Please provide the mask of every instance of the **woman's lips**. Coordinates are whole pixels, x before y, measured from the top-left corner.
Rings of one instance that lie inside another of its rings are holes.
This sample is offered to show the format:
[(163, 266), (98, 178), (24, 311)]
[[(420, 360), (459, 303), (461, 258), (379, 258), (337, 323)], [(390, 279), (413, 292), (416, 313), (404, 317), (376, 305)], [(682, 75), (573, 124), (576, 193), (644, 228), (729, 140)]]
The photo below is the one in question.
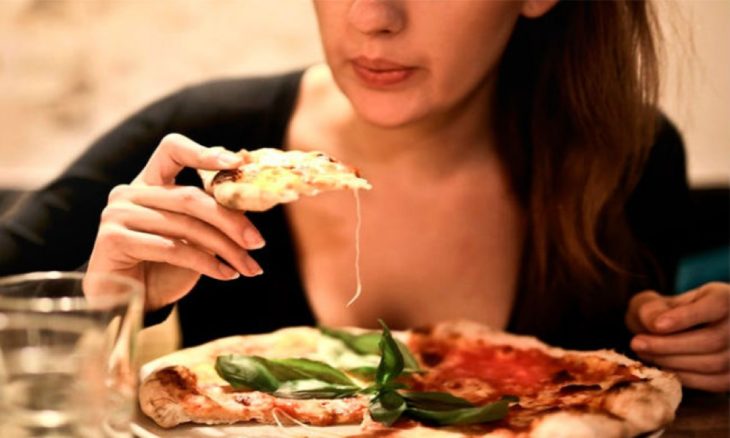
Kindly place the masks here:
[(415, 70), (415, 68), (401, 65), (387, 60), (359, 57), (352, 61), (353, 68), (357, 76), (367, 85), (373, 87), (389, 87), (403, 82), (409, 78)]

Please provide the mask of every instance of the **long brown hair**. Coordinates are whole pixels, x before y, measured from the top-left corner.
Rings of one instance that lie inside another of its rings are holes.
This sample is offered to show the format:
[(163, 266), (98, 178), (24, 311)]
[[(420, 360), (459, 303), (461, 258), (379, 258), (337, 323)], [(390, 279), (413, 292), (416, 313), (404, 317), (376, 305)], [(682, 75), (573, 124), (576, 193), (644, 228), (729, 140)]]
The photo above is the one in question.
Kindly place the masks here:
[(520, 19), (504, 55), (497, 78), (495, 123), (503, 156), (528, 216), (528, 236), (524, 256), (521, 313), (533, 326), (531, 330), (550, 331), (551, 319), (562, 317), (556, 309), (570, 299), (578, 303), (578, 308), (604, 306), (621, 307), (626, 300), (631, 277), (634, 273), (632, 238), (623, 211), (627, 198), (635, 184), (653, 139), (657, 118), (658, 68), (656, 49), (657, 27), (651, 6), (648, 2), (635, 0), (609, 1), (561, 1), (540, 19)]

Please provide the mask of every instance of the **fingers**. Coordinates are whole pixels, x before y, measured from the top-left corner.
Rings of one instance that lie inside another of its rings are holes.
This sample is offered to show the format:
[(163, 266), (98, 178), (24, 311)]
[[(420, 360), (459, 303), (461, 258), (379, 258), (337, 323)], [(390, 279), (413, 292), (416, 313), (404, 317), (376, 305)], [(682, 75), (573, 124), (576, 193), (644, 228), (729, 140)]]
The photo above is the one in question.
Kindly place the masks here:
[(652, 332), (656, 330), (655, 321), (658, 316), (671, 308), (668, 300), (654, 291), (644, 291), (634, 296), (630, 303), (626, 318), (626, 323), (628, 327), (633, 333)]
[(183, 241), (203, 250), (210, 254), (216, 254), (224, 259), (239, 272), (247, 276), (253, 276), (262, 273), (261, 268), (240, 246), (215, 227), (193, 217), (164, 210), (152, 209), (127, 202), (117, 201), (106, 208), (101, 216), (104, 223), (113, 223), (126, 229), (143, 232), (145, 235), (152, 234)]
[(712, 354), (687, 354), (665, 355), (652, 355), (642, 354), (640, 357), (647, 362), (654, 364), (663, 368), (668, 369), (706, 374), (716, 374), (730, 371), (730, 350), (725, 350), (720, 352)]
[(658, 330), (665, 333), (685, 330), (701, 324), (712, 323), (727, 318), (730, 311), (730, 293), (724, 288), (728, 287), (721, 284), (709, 284), (701, 288), (678, 296), (672, 299), (673, 308), (658, 316), (655, 326)]
[(639, 334), (632, 339), (631, 348), (644, 360), (676, 373), (685, 386), (708, 391), (730, 391), (730, 285), (723, 283), (710, 283), (694, 290), (674, 297), (664, 297), (649, 291), (640, 293), (632, 299), (626, 319), (627, 324), (632, 331)]
[(244, 158), (221, 147), (211, 148), (205, 147), (180, 134), (170, 134), (165, 136), (142, 171), (134, 181), (151, 185), (166, 185), (173, 184), (178, 173), (185, 167), (214, 170), (234, 168), (241, 164)]
[(258, 249), (264, 246), (265, 242), (256, 228), (241, 212), (228, 209), (220, 205), (211, 197), (198, 188), (192, 187), (166, 186), (118, 186), (109, 194), (110, 206), (120, 202), (124, 202), (141, 205), (146, 207), (180, 213), (196, 218), (211, 225), (220, 231), (243, 248), (250, 249)]
[(684, 386), (705, 391), (718, 392), (725, 392), (730, 390), (730, 373), (707, 374), (679, 371), (675, 372), (675, 373)]
[(185, 242), (162, 236), (149, 234), (127, 229), (116, 225), (106, 225), (100, 231), (100, 238), (109, 244), (114, 245), (121, 256), (135, 261), (142, 260), (169, 264), (189, 269), (219, 280), (230, 280), (238, 278), (240, 274), (214, 256)]
[(730, 332), (728, 329), (728, 319), (699, 329), (669, 335), (663, 335), (641, 334), (634, 337), (631, 342), (631, 348), (640, 355), (699, 354), (720, 352), (727, 349), (730, 338)]

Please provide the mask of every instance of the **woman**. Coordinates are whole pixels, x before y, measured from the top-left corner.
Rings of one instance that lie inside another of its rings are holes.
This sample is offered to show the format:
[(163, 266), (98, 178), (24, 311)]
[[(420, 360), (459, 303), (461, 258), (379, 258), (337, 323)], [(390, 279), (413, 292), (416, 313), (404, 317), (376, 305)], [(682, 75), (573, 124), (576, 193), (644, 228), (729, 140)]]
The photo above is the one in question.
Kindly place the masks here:
[[(658, 121), (654, 106), (657, 78), (652, 17), (645, 2), (560, 2), (548, 0), (513, 2), (440, 2), (357, 0), (315, 3), (328, 65), (278, 77), (219, 82), (186, 89), (144, 110), (107, 135), (9, 224), (3, 238), (14, 251), (14, 270), (40, 269), (33, 250), (60, 251), (43, 256), (74, 263), (59, 229), (78, 228), (83, 254), (102, 211), (88, 267), (90, 272), (116, 272), (145, 282), (150, 320), (161, 318), (177, 302), (186, 346), (229, 334), (269, 330), (287, 325), (311, 324), (372, 326), (381, 317), (394, 327), (414, 326), (449, 318), (469, 318), (501, 329), (534, 334), (551, 343), (573, 348), (626, 347), (633, 330), (632, 348), (645, 359), (675, 371), (687, 386), (718, 391), (730, 389), (728, 338), (728, 285), (714, 284), (672, 299), (642, 289), (666, 291), (681, 247), (676, 243), (685, 223), (677, 214), (687, 196), (681, 140), (669, 124)], [(191, 169), (228, 169), (240, 164), (234, 154), (213, 152), (202, 145), (222, 144), (232, 150), (277, 145), (286, 149), (321, 150), (357, 167), (376, 189), (362, 195), (362, 298), (347, 308), (355, 283), (355, 207), (350, 193), (332, 193), (250, 216), (227, 210), (201, 191)]]

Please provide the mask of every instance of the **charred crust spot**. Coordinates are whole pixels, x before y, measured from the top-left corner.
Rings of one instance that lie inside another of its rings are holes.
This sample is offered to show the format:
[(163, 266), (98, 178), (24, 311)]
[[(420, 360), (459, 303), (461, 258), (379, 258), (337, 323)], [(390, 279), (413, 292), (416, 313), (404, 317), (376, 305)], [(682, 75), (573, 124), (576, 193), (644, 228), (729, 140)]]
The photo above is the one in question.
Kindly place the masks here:
[(427, 336), (431, 334), (433, 330), (434, 329), (430, 326), (419, 326), (412, 329), (413, 334), (417, 334)]
[(251, 406), (251, 402), (248, 396), (240, 395), (241, 394), (234, 396), (234, 400), (238, 403), (246, 407)]
[(183, 391), (187, 391), (197, 393), (197, 377), (186, 368), (177, 366), (164, 368), (156, 372), (156, 377), (162, 386), (171, 387)]
[(420, 353), (420, 357), (423, 364), (429, 367), (434, 367), (438, 365), (443, 361), (444, 357), (442, 353), (435, 351), (424, 351)]
[(601, 386), (597, 384), (587, 385), (575, 384), (571, 384), (563, 387), (559, 391), (561, 395), (567, 395), (574, 394), (580, 392), (597, 391), (601, 390)]
[(565, 383), (569, 382), (574, 380), (574, 376), (570, 374), (567, 370), (560, 370), (552, 376), (552, 383), (558, 384)]
[(222, 170), (217, 173), (214, 177), (211, 184), (213, 185), (222, 183), (228, 181), (236, 181), (242, 178), (242, 171), (239, 169), (230, 169), (228, 170)]
[(608, 393), (615, 392), (619, 392), (624, 389), (630, 387), (634, 382), (635, 381), (626, 380), (622, 380), (612, 385), (606, 392)]
[(567, 409), (559, 409), (562, 411), (566, 412), (587, 413), (591, 412), (591, 407), (583, 404), (572, 404), (574, 405), (570, 405)]
[(541, 415), (545, 415), (557, 412), (559, 412), (562, 410), (560, 406), (552, 406), (545, 409), (539, 411), (540, 416)]

